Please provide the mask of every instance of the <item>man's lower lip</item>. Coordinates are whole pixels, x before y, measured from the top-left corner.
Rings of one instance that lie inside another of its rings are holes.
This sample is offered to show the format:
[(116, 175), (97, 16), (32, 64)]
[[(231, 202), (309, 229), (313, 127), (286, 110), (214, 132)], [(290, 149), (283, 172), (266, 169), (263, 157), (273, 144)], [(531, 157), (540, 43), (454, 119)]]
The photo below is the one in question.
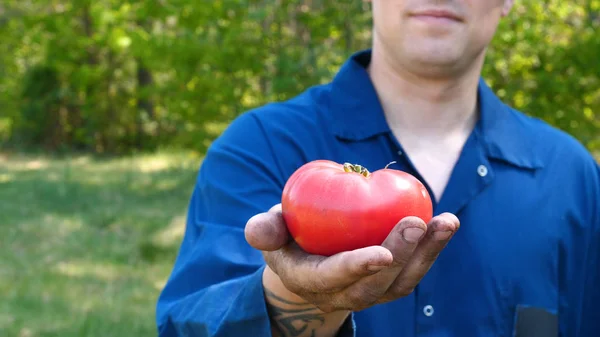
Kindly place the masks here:
[(445, 17), (426, 15), (415, 15), (417, 16), (413, 16), (413, 18), (418, 20), (421, 21), (434, 24), (443, 24), (458, 23), (458, 21), (450, 17)]

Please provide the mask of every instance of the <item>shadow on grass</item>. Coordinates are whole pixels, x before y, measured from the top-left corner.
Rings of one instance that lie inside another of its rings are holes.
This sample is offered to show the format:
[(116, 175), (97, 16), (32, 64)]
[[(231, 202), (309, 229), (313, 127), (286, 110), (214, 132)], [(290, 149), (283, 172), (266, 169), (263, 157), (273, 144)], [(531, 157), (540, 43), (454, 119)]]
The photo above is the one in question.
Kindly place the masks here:
[(2, 189), (0, 194), (13, 208), (34, 201), (34, 206), (27, 209), (29, 215), (50, 213), (68, 215), (75, 213), (85, 213), (108, 208), (112, 211), (116, 207), (131, 207), (130, 202), (134, 202), (143, 208), (151, 209), (158, 204), (162, 204), (162, 208), (169, 208), (170, 203), (180, 204), (183, 199), (188, 198), (194, 183), (196, 169), (182, 168), (168, 168), (153, 172), (140, 172), (133, 169), (129, 170), (99, 171), (80, 169), (64, 169), (53, 167), (48, 169), (22, 172), (0, 169), (0, 175), (5, 177), (1, 183)]
[(31, 169), (22, 169), (22, 167), (0, 168), (0, 197), (3, 201), (0, 205), (0, 209), (7, 223), (17, 224), (24, 219), (52, 216), (81, 219), (86, 227), (141, 231), (147, 235), (151, 235), (169, 224), (175, 216), (185, 211), (195, 180), (200, 160), (189, 160), (183, 163), (159, 161), (146, 165), (132, 160), (128, 163), (124, 161), (111, 161), (90, 162), (80, 165), (62, 162)]

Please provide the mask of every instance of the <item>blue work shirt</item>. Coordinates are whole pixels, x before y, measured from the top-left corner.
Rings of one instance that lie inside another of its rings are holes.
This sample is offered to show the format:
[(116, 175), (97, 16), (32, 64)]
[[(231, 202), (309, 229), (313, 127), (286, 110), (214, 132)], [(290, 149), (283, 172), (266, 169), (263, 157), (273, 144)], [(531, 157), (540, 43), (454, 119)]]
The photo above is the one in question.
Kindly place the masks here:
[[(460, 155), (441, 200), (434, 202), (434, 213), (450, 212), (459, 216), (461, 227), (414, 292), (405, 298), (353, 313), (344, 324), (338, 336), (379, 337), (415, 336), (440, 337), (534, 336), (600, 337), (600, 169), (590, 153), (571, 136), (503, 104), (481, 79), (478, 90), (480, 118)], [(262, 288), (263, 256), (245, 241), (244, 228), (248, 219), (280, 202), (282, 190), (288, 177), (303, 164), (316, 159), (358, 163), (373, 171), (395, 161), (391, 167), (411, 173), (424, 182), (388, 126), (374, 88), (365, 68), (370, 59), (370, 50), (353, 54), (330, 83), (315, 86), (287, 101), (272, 103), (246, 112), (237, 118), (211, 146), (200, 168), (190, 204), (185, 235), (171, 275), (157, 303), (157, 323), (160, 337), (189, 336), (270, 336), (270, 324)]]

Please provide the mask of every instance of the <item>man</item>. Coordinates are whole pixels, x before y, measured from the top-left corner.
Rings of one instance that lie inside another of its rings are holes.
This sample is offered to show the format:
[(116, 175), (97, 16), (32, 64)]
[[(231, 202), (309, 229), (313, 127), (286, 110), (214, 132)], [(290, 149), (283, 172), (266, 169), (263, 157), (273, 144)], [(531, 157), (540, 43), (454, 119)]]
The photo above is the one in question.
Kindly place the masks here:
[[(372, 0), (374, 35), (372, 49), (353, 54), (330, 83), (314, 87), (289, 101), (269, 104), (239, 116), (213, 144), (202, 164), (190, 205), (185, 236), (171, 276), (158, 301), (157, 325), (161, 337), (184, 336), (457, 336), (464, 337), (513, 336), (600, 337), (600, 169), (589, 153), (572, 137), (501, 103), (480, 77), (485, 51), (502, 17), (510, 12), (512, 0)], [(328, 257), (308, 255), (290, 240), (278, 206), (286, 179), (301, 165), (316, 158), (361, 164), (372, 171), (396, 161), (390, 168), (407, 171), (425, 183), (433, 199), (435, 216), (427, 225), (413, 216), (401, 220), (381, 246), (369, 247)]]

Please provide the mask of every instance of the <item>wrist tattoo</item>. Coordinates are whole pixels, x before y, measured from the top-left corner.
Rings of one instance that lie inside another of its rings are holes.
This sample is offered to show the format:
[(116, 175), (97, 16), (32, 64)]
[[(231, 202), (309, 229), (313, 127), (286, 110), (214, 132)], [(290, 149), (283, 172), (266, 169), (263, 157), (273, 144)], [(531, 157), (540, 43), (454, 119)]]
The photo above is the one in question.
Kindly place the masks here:
[(288, 337), (308, 336), (315, 337), (317, 328), (321, 326), (325, 323), (325, 317), (319, 309), (307, 302), (293, 302), (276, 295), (271, 291), (265, 288), (265, 294), (268, 300), (267, 305), (270, 316), (275, 328), (279, 336)]

